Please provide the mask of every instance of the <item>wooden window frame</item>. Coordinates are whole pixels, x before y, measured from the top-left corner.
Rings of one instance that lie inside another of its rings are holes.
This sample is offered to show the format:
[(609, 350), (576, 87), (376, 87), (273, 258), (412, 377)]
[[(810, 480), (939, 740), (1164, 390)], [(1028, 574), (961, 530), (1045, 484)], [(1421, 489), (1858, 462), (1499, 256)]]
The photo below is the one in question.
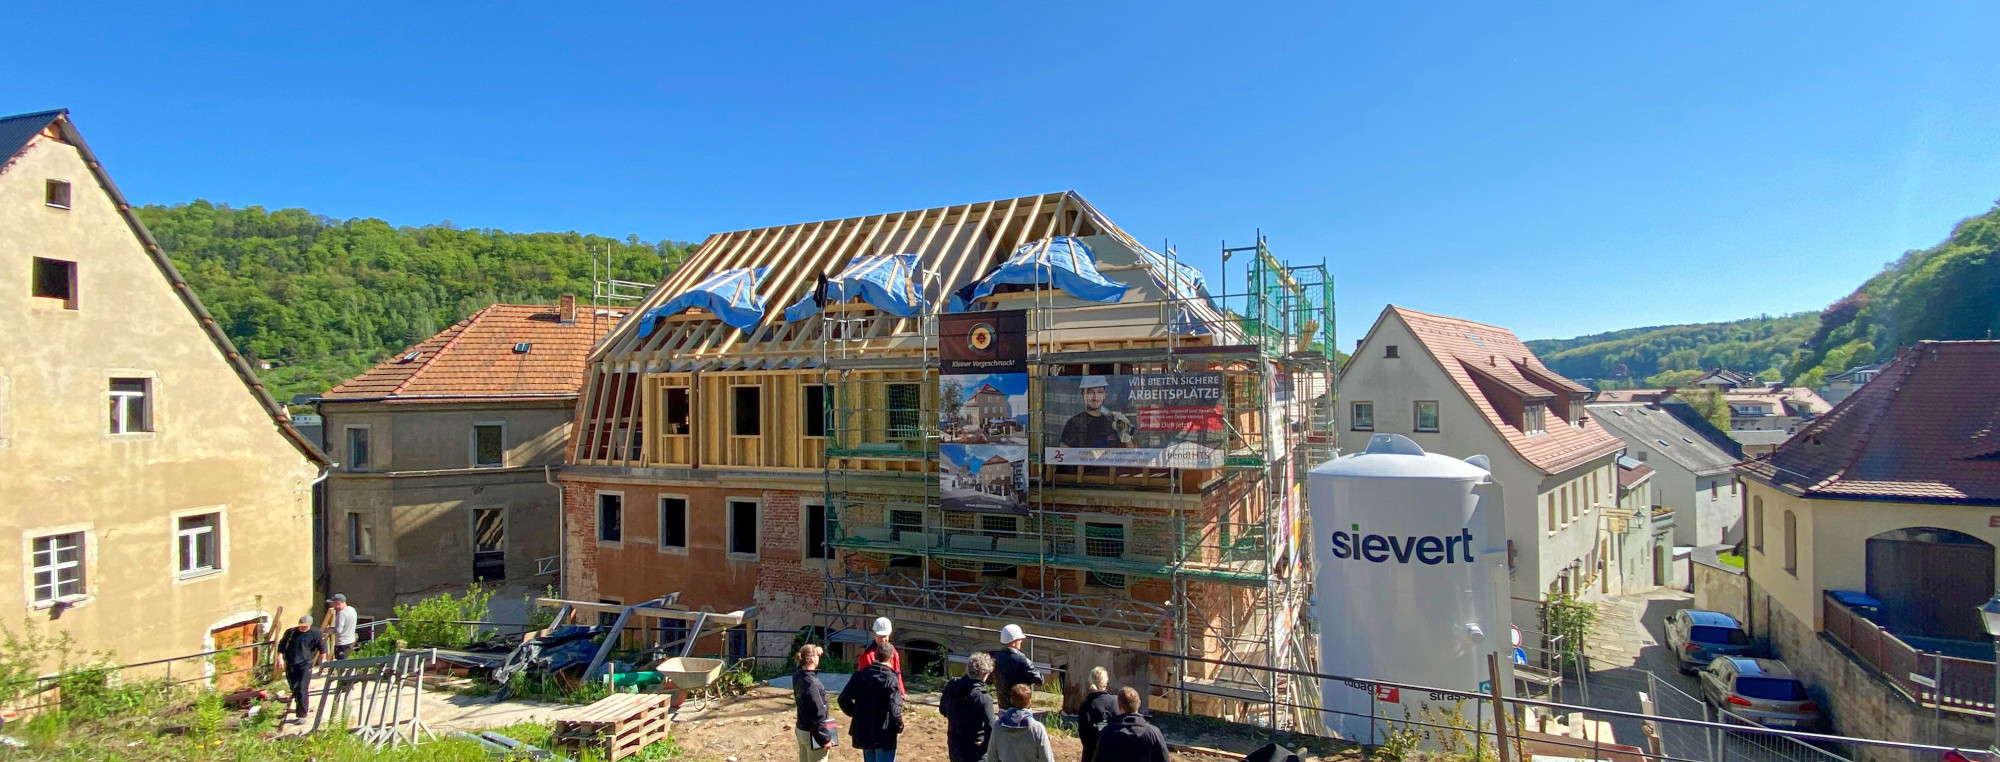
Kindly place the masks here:
[(47, 178), (45, 182), (45, 189), (44, 202), (46, 207), (68, 211), (72, 208), (73, 200), (73, 186), (70, 181), (57, 178)]
[[(729, 430), (731, 438), (755, 439), (764, 436), (763, 418), (764, 388), (763, 384), (729, 384)], [(740, 391), (746, 389), (755, 390), (757, 398), (756, 411), (756, 434), (739, 434), (740, 410)]]

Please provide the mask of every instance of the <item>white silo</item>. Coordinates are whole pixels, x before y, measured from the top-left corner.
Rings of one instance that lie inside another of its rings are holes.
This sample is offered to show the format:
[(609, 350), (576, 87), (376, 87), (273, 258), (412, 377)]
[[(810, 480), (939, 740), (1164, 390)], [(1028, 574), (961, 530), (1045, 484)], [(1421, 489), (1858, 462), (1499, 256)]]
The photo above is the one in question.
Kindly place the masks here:
[[(1426, 452), (1401, 435), (1375, 434), (1364, 452), (1332, 460), (1310, 471), (1309, 494), (1315, 568), (1314, 615), (1321, 639), (1319, 671), (1361, 680), (1382, 680), (1473, 694), (1484, 693), (1489, 682), (1487, 654), (1500, 653), (1501, 689), (1511, 695), (1510, 616), (1506, 601), (1506, 546), (1499, 488), (1479, 456), (1468, 462)], [(1342, 736), (1366, 742), (1371, 736), (1370, 717), (1423, 719), (1427, 704), (1435, 722), (1457, 709), (1469, 727), (1491, 727), (1491, 716), (1476, 717), (1478, 703), (1443, 693), (1374, 690), (1323, 680), (1322, 699), (1328, 726)], [(1379, 724), (1372, 737), (1383, 738)]]

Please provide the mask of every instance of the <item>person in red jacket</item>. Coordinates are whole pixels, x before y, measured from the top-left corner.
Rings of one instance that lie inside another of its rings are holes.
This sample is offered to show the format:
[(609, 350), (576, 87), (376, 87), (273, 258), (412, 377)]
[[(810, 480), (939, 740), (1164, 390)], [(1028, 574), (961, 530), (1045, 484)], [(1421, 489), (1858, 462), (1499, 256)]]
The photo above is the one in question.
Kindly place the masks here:
[(869, 648), (864, 651), (857, 661), (857, 670), (866, 668), (875, 662), (877, 651), (886, 649), (890, 655), (888, 666), (896, 675), (899, 694), (908, 695), (903, 682), (900, 650), (895, 648), (889, 642), (893, 629), (891, 621), (885, 617), (878, 617), (872, 625), (873, 642)]

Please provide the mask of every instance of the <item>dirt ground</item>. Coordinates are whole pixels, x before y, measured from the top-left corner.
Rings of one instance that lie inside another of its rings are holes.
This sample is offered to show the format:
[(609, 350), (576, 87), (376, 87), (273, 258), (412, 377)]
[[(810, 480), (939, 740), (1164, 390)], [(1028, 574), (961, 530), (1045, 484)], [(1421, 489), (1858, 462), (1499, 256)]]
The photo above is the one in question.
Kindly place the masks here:
[[(739, 762), (780, 762), (796, 759), (797, 749), (791, 726), (794, 710), (790, 691), (761, 686), (738, 700), (698, 714), (683, 713), (671, 730), (678, 746), (689, 752), (692, 759), (733, 759)], [(946, 760), (946, 723), (936, 707), (937, 693), (910, 695), (911, 705), (905, 720), (906, 729), (899, 741), (898, 758), (926, 762)], [(1077, 760), (1082, 752), (1078, 739), (1051, 734), (1051, 744), (1057, 760)], [(1241, 760), (1241, 755), (1205, 753), (1176, 749), (1171, 757), (1178, 762), (1219, 762)], [(841, 743), (830, 759), (842, 762), (858, 760), (861, 754), (846, 745), (849, 741), (843, 721)]]

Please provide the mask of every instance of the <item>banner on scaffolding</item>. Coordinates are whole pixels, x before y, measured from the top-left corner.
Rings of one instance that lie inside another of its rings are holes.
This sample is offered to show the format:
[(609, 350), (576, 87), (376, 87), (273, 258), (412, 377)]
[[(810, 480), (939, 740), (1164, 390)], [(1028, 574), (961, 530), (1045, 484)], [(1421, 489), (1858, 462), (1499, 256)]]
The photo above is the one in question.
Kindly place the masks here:
[(1026, 312), (1022, 310), (951, 313), (939, 315), (940, 375), (1012, 373), (1026, 374)]
[(1052, 376), (1044, 379), (1044, 462), (1053, 465), (1119, 466), (1169, 468), (1221, 468), (1225, 460), (1226, 430), (1223, 412), (1223, 373), (1209, 372), (1127, 375)]

